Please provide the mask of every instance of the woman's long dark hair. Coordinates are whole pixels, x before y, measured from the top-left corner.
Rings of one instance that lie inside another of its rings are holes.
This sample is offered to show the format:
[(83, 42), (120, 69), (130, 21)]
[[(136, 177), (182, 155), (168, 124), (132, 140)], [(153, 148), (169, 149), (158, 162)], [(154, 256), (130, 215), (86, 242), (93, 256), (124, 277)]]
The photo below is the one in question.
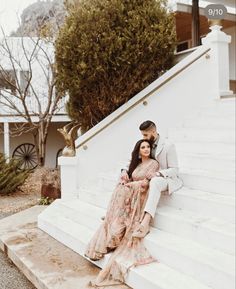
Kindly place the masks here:
[(130, 166), (129, 164), (128, 175), (130, 179), (132, 177), (133, 172), (136, 168), (141, 162), (141, 158), (139, 156), (140, 147), (143, 142), (145, 142), (149, 143), (150, 147), (150, 158), (152, 158), (151, 155), (152, 142), (148, 140), (141, 139), (136, 143), (134, 148), (132, 152)]

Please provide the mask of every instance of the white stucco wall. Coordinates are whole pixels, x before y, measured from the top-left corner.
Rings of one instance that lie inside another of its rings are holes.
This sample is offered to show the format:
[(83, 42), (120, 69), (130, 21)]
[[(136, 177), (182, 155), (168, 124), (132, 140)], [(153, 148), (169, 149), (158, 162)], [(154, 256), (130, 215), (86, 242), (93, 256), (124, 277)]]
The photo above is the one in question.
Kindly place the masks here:
[(231, 36), (231, 42), (229, 46), (229, 57), (230, 61), (229, 65), (230, 71), (229, 70), (230, 79), (232, 80), (236, 80), (236, 26), (222, 30), (225, 32), (225, 33)]

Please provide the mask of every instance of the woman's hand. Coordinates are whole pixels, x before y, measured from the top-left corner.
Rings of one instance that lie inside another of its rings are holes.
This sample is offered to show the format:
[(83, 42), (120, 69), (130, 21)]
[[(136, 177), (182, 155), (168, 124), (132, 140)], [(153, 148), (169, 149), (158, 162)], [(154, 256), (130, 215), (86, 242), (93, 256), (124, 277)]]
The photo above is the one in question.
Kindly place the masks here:
[(141, 184), (142, 191), (146, 191), (146, 190), (149, 186), (149, 180), (148, 179), (144, 179)]
[(126, 170), (122, 170), (120, 177), (119, 183), (124, 185), (125, 184), (129, 181), (129, 177), (127, 171)]

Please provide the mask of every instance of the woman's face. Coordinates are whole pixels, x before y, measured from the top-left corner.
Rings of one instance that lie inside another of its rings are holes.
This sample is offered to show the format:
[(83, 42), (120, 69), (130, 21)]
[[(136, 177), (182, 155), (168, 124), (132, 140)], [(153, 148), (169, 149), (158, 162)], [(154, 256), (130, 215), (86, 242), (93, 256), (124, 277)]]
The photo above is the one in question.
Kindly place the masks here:
[(140, 157), (150, 157), (150, 153), (151, 149), (149, 143), (144, 141), (143, 141), (140, 146), (140, 148), (139, 153)]

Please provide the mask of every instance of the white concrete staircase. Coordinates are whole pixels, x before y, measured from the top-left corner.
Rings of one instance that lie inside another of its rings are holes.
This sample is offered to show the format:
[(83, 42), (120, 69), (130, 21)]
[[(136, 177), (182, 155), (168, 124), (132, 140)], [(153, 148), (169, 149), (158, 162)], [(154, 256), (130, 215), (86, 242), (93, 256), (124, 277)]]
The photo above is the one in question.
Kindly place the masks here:
[[(145, 239), (146, 246), (159, 262), (131, 269), (126, 281), (129, 286), (136, 289), (224, 289), (234, 289), (235, 272), (234, 268), (235, 236), (235, 197), (234, 193), (235, 177), (235, 99), (216, 100), (187, 119), (179, 126), (169, 131), (169, 138), (176, 143), (180, 166), (181, 175), (185, 185), (182, 189), (169, 196), (162, 196), (150, 233)], [(82, 255), (88, 242), (101, 222), (101, 216), (105, 215), (105, 210), (111, 194), (117, 180), (117, 175), (112, 172), (100, 174), (100, 183), (94, 184), (80, 190), (78, 200), (57, 200), (39, 216), (38, 223), (39, 227), (61, 242)], [(95, 263), (102, 268), (110, 256), (106, 256), (103, 260)]]
[(187, 119), (178, 127), (169, 131), (169, 137), (173, 140), (176, 145), (179, 159), (179, 164), (181, 171), (181, 175), (184, 181), (185, 186), (192, 188), (220, 194), (235, 195), (235, 98), (230, 99), (218, 100), (210, 105), (204, 107)]

